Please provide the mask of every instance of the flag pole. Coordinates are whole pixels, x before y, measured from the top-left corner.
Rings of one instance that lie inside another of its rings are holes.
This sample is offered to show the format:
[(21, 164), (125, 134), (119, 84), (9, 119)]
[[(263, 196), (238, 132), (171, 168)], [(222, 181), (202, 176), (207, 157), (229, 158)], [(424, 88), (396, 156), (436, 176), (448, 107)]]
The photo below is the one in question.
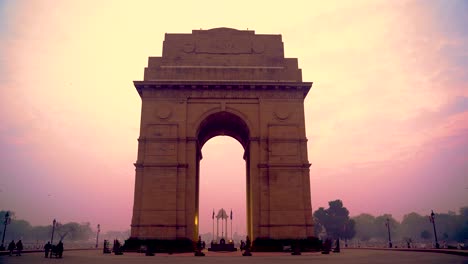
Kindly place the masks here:
[(231, 224), (231, 241), (233, 241), (232, 226), (233, 217), (232, 214), (232, 210), (231, 208), (230, 218), (231, 222), (230, 220)]
[(213, 207), (212, 220), (212, 231), (213, 229), (212, 236), (212, 242), (214, 242), (214, 216), (215, 212), (214, 214), (214, 209)]

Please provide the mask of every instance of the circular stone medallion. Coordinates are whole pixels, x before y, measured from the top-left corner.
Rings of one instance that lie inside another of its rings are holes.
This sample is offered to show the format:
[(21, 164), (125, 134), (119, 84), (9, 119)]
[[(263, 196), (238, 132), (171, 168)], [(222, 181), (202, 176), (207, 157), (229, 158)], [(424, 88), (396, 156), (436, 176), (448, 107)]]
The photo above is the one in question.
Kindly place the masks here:
[(277, 119), (281, 120), (285, 120), (289, 118), (291, 114), (291, 112), (287, 110), (281, 110), (279, 109), (274, 111), (274, 115)]
[(167, 105), (161, 105), (159, 108), (158, 106), (157, 115), (160, 119), (165, 119), (169, 118), (172, 112), (169, 106)]

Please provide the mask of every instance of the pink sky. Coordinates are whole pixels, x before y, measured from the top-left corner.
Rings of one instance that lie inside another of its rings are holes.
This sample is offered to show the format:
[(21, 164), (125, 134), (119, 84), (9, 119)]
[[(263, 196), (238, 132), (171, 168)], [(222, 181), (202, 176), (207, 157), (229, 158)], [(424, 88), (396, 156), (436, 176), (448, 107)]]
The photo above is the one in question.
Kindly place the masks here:
[[(286, 56), (298, 58), (304, 81), (315, 82), (305, 104), (313, 211), (331, 201), (340, 198), (353, 215), (365, 212), (376, 214), (389, 213), (398, 218), (412, 211), (420, 213), (456, 211), (463, 206), (468, 206), (468, 32), (468, 3), (461, 1), (373, 1), (290, 1), (285, 5), (274, 4), (270, 1), (162, 1), (136, 1), (0, 1), (0, 208), (15, 211), (17, 216), (34, 224), (48, 225), (52, 220), (100, 223), (104, 231), (129, 228), (133, 206), (134, 170), (133, 163), (136, 159), (141, 103), (132, 81), (142, 79), (148, 56), (161, 56), (164, 33), (190, 33), (192, 29), (223, 27), (254, 30), (259, 34), (282, 34)], [(211, 231), (211, 210), (223, 207), (234, 210), (234, 231), (245, 232), (245, 167), (240, 144), (232, 138), (216, 137), (204, 146), (201, 166), (200, 229), (202, 233)]]

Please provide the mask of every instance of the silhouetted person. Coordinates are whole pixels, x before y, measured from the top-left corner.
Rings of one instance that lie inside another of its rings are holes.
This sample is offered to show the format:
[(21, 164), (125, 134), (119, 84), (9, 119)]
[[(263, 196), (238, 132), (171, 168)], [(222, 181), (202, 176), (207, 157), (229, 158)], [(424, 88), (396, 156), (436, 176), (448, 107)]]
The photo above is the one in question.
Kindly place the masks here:
[(23, 249), (23, 245), (21, 240), (19, 240), (16, 244), (17, 256), (21, 256), (21, 252)]
[(14, 241), (13, 239), (9, 244), (8, 246), (9, 256), (12, 256), (14, 250), (16, 246), (15, 242)]
[(240, 243), (240, 251), (243, 251), (245, 247), (245, 243), (242, 239)]
[(64, 249), (64, 247), (62, 242), (61, 239), (57, 245), (57, 254), (59, 258), (62, 258), (63, 253)]
[(103, 251), (104, 255), (105, 254), (111, 253), (111, 251), (109, 247), (110, 242), (108, 240), (104, 240)]
[(197, 249), (201, 250), (202, 248), (202, 243), (201, 236), (199, 236), (197, 243)]
[[(115, 239), (117, 240), (114, 240), (113, 250), (115, 255), (123, 255), (123, 252), (121, 248), (121, 244), (120, 244), (119, 240)], [(151, 247), (150, 250), (152, 250)]]
[(336, 241), (336, 246), (334, 250), (333, 251), (333, 252), (338, 253), (340, 253), (340, 248), (339, 237)]
[(202, 251), (203, 243), (201, 239), (201, 236), (199, 236), (197, 243), (197, 249), (195, 253), (195, 256), (205, 256), (205, 255)]
[(249, 236), (246, 236), (246, 240), (245, 247), (244, 246), (245, 252), (241, 255), (246, 256), (252, 256), (251, 251), (250, 253), (251, 242)]
[(118, 249), (119, 245), (117, 240), (115, 239), (114, 238), (113, 245), (113, 251), (114, 253), (118, 252)]
[(44, 247), (45, 254), (45, 258), (48, 258), (49, 257), (49, 253), (52, 248), (52, 244), (51, 246), (50, 241), (48, 241), (46, 245)]
[(299, 240), (296, 240), (294, 243), (291, 255), (301, 255), (300, 248), (300, 244)]
[(323, 244), (322, 249), (322, 254), (329, 254), (331, 250), (332, 244), (332, 242), (328, 237)]

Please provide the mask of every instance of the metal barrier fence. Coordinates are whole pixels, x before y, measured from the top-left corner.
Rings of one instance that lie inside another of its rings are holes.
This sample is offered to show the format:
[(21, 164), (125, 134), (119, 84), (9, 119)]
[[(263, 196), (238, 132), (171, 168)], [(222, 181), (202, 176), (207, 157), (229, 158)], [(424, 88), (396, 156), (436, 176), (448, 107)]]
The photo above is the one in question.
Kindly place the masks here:
[[(65, 248), (82, 249), (88, 249), (95, 248), (95, 241), (94, 243), (90, 242), (68, 242), (65, 240), (64, 242)], [(37, 242), (23, 242), (23, 250), (44, 250), (44, 247), (47, 242), (48, 241), (39, 241)], [(99, 245), (100, 248), (102, 248), (102, 245)], [(54, 240), (54, 244), (56, 244), (55, 242)]]

